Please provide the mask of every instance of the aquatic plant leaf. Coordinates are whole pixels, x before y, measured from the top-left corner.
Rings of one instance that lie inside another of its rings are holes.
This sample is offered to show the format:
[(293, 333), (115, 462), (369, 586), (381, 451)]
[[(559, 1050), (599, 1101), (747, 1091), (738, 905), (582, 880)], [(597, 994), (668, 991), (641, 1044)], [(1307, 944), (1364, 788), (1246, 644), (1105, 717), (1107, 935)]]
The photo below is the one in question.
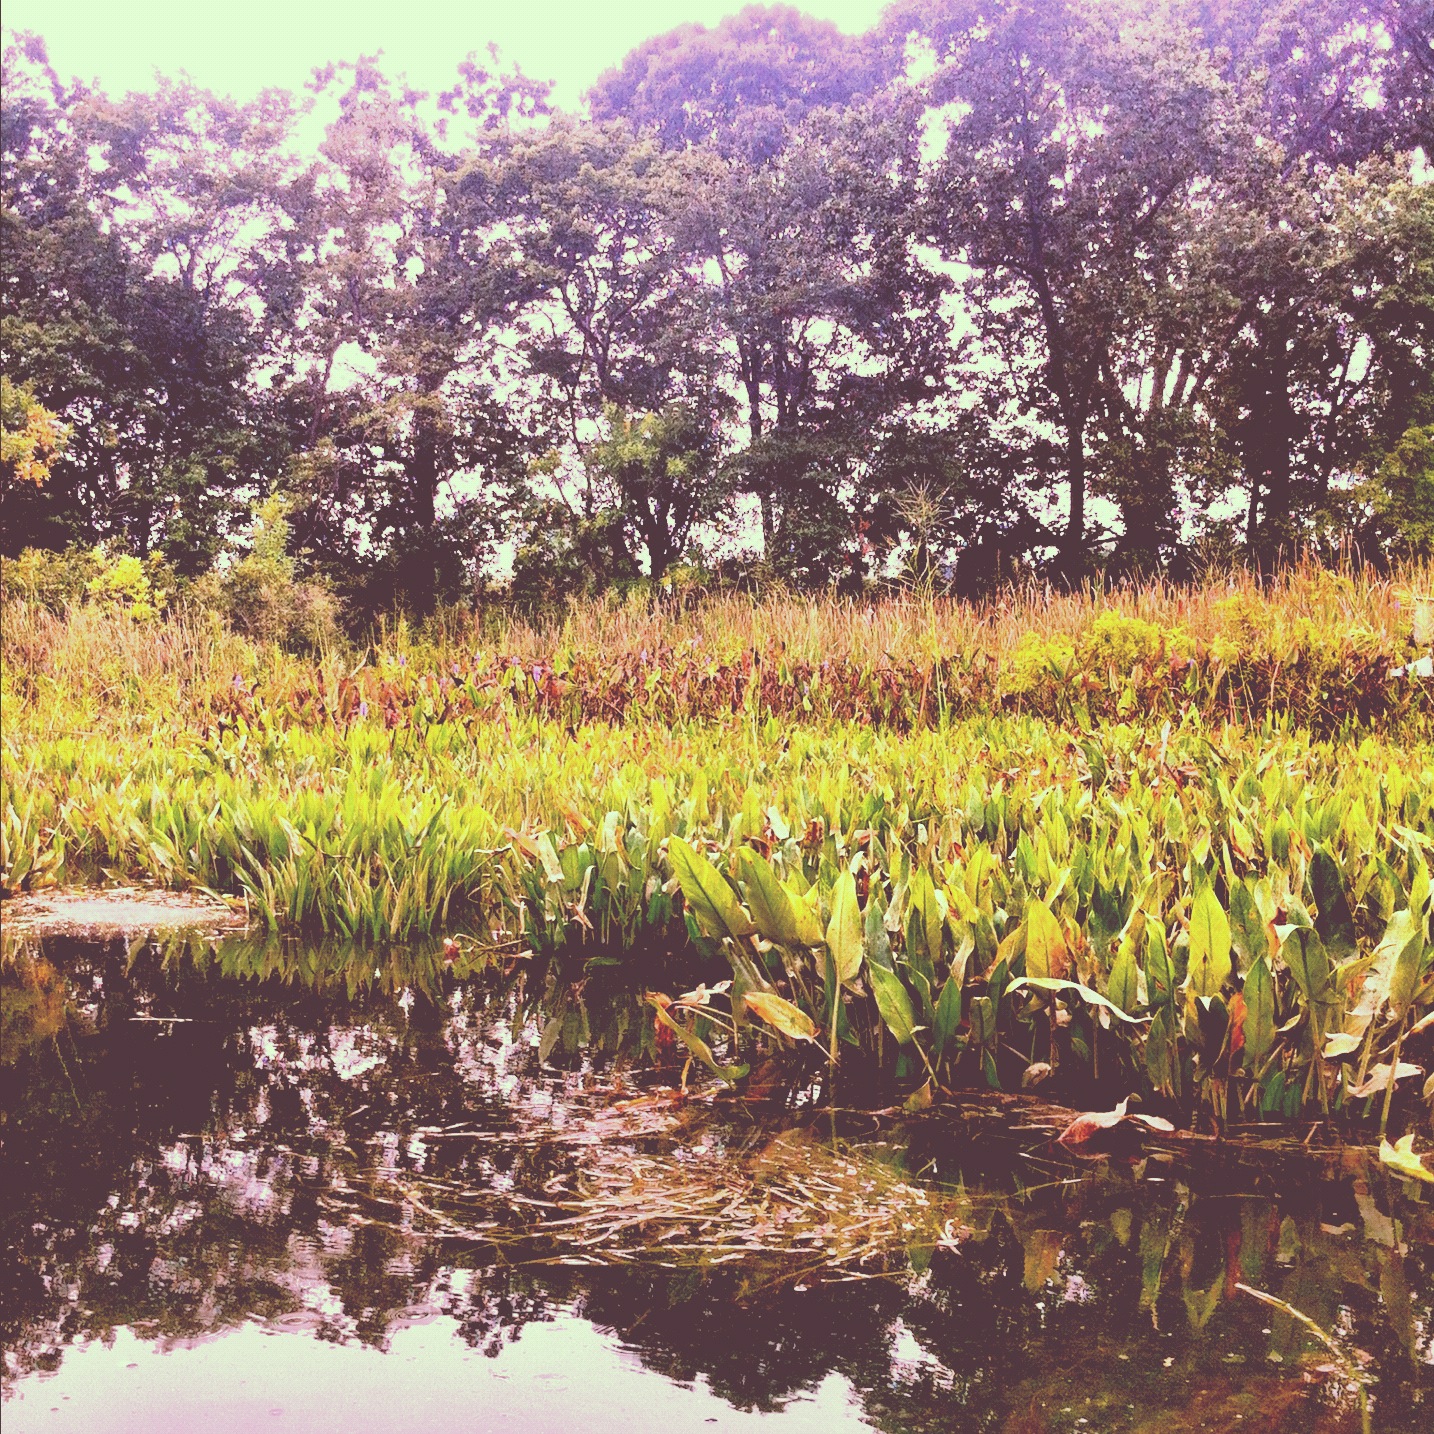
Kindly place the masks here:
[(1326, 947), (1338, 955), (1348, 955), (1356, 949), (1356, 936), (1353, 916), (1344, 889), (1342, 874), (1336, 860), (1326, 847), (1322, 845), (1315, 850), (1310, 867), (1310, 885), (1317, 907), (1315, 927)]
[(793, 917), (800, 945), (810, 947), (821, 946), (825, 938), (819, 915), (815, 905), (817, 894), (814, 888), (804, 893), (798, 891), (790, 881), (782, 884), (791, 899)]
[(709, 1045), (684, 1025), (673, 1020), (661, 1003), (653, 997), (648, 997), (649, 1003), (653, 1005), (657, 1020), (674, 1035), (693, 1056), (727, 1084), (734, 1084), (748, 1074), (749, 1066), (745, 1064), (730, 1066), (724, 1065), (717, 1061)]
[(1423, 971), (1424, 941), (1421, 925), (1407, 908), (1394, 913), (1375, 952), (1376, 968), (1391, 1011), (1396, 1020), (1403, 1020), (1418, 988)]
[(1257, 1066), (1275, 1042), (1275, 983), (1264, 955), (1259, 957), (1245, 974), (1245, 987), (1242, 992), (1245, 1003), (1245, 1064), (1249, 1071)]
[(554, 885), (562, 885), (565, 881), (565, 874), (550, 834), (544, 832), (536, 838), (535, 847), (548, 882)]
[(1266, 924), (1248, 884), (1241, 880), (1231, 888), (1230, 915), (1232, 946), (1242, 969), (1248, 971), (1255, 961), (1269, 955), (1270, 943)]
[(686, 902), (708, 934), (719, 939), (723, 937), (738, 939), (753, 934), (756, 929), (726, 879), (711, 861), (680, 837), (671, 837), (668, 846), (669, 856)]
[(864, 923), (864, 950), (869, 965), (879, 965), (892, 970), (893, 962), (890, 939), (885, 926), (885, 904), (874, 889), (868, 900)]
[(1396, 1069), (1390, 1062), (1382, 1062), (1372, 1068), (1363, 1082), (1349, 1091), (1351, 1098), (1360, 1099), (1383, 1093), (1392, 1082), (1416, 1077), (1424, 1074), (1424, 1067), (1400, 1060)]
[(868, 963), (867, 973), (881, 1018), (901, 1046), (909, 1043), (915, 1034), (916, 1024), (914, 1011), (910, 997), (902, 980), (895, 972), (884, 967)]
[(914, 1114), (931, 1108), (934, 1103), (933, 1081), (930, 1078), (912, 1093), (903, 1104), (903, 1110), (909, 1114)]
[(1082, 1113), (1069, 1123), (1058, 1138), (1061, 1143), (1069, 1145), (1082, 1144), (1101, 1131), (1110, 1129), (1127, 1121), (1161, 1133), (1173, 1133), (1174, 1127), (1171, 1122), (1162, 1118), (1128, 1110), (1128, 1100), (1123, 1100), (1111, 1111)]
[(1192, 905), (1189, 927), (1189, 955), (1187, 980), (1193, 995), (1208, 997), (1217, 995), (1232, 972), (1230, 923), (1212, 887), (1207, 885), (1196, 896)]
[(1357, 1051), (1363, 1043), (1363, 1039), (1360, 1035), (1346, 1032), (1336, 1032), (1329, 1035), (1326, 1039), (1322, 1054), (1325, 1059), (1330, 1060), (1340, 1059)]
[(775, 993), (760, 991), (747, 991), (744, 997), (745, 1005), (749, 1011), (784, 1034), (795, 1039), (811, 1039), (815, 1036), (817, 1027), (810, 1017), (797, 1006)]
[(1027, 977), (1014, 979), (1006, 989), (1012, 993), (1021, 988), (1030, 988), (1057, 993), (1067, 993), (1076, 995), (1089, 1004), (1107, 1011), (1119, 1020), (1128, 1024), (1139, 1025), (1149, 1021), (1151, 1017), (1138, 1017), (1129, 1014), (1111, 1001), (1092, 989), (1076, 981), (1066, 979)]
[(922, 969), (932, 971), (941, 958), (942, 938), (946, 913), (929, 871), (923, 867), (913, 874), (908, 887), (908, 903), (910, 912), (916, 919), (908, 928), (914, 937), (908, 957), (922, 958)]
[(1025, 955), (1027, 976), (1039, 980), (1063, 978), (1069, 965), (1069, 951), (1059, 923), (1047, 905), (1040, 900), (1033, 900), (1027, 905), (1025, 928), (1026, 932)]
[(831, 913), (826, 933), (826, 940), (832, 959), (838, 983), (843, 985), (855, 979), (861, 968), (863, 952), (862, 922), (855, 881), (850, 871), (843, 871), (833, 888)]
[(960, 980), (953, 974), (944, 984), (935, 1005), (935, 1019), (933, 1025), (933, 1038), (934, 1058), (939, 1061), (946, 1043), (952, 1036), (960, 1024), (962, 1013), (962, 988)]
[(1120, 942), (1107, 984), (1108, 997), (1123, 1012), (1131, 1014), (1139, 1007), (1139, 971), (1136, 956), (1136, 949), (1144, 934), (1145, 920), (1143, 913), (1135, 912)]
[(1146, 971), (1149, 1005), (1170, 1007), (1174, 1000), (1175, 972), (1169, 960), (1164, 927), (1159, 920), (1147, 919)]
[(1297, 987), (1307, 1003), (1314, 1004), (1327, 1002), (1331, 994), (1331, 972), (1327, 953), (1316, 931), (1308, 927), (1295, 927), (1288, 934), (1281, 947), (1281, 953), (1295, 980)]
[(1379, 1152), (1379, 1161), (1404, 1178), (1434, 1185), (1434, 1172), (1424, 1165), (1419, 1155), (1413, 1150), (1414, 1134), (1408, 1133), (1393, 1144), (1385, 1140), (1381, 1141)]
[(791, 897), (781, 885), (769, 863), (752, 848), (743, 846), (738, 852), (739, 871), (745, 884), (748, 910), (757, 930), (765, 939), (785, 945), (803, 945)]

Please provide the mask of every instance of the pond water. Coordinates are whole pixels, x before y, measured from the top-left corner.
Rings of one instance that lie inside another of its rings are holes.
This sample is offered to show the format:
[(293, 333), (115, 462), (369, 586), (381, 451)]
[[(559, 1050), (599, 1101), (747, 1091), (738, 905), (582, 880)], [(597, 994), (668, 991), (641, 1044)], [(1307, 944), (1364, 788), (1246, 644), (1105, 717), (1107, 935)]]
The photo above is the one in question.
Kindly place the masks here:
[[(3, 969), (0, 1118), (4, 1191), (0, 1306), (4, 1431), (215, 1430), (718, 1431), (1121, 1431), (1430, 1429), (1434, 1414), (1434, 1212), (1358, 1150), (1189, 1148), (1073, 1160), (1011, 1100), (905, 1118), (799, 1109), (778, 1115), (726, 1099), (674, 1093), (676, 1072), (645, 1072), (611, 1057), (644, 1021), (630, 993), (517, 978), (458, 981), (424, 952), (371, 971), (373, 959), (235, 946), (225, 955), (49, 939), (10, 953)], [(1245, 1285), (1300, 1311), (1327, 1335), (1328, 1347), (1289, 1312), (1245, 1293)]]

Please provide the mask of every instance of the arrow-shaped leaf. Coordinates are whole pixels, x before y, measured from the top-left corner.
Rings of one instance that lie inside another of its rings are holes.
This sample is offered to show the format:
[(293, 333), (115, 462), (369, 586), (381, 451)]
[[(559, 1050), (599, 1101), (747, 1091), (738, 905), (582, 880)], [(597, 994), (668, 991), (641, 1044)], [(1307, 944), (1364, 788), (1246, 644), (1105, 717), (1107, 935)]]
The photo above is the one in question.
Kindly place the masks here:
[(1191, 991), (1197, 996), (1211, 997), (1218, 994), (1231, 973), (1231, 935), (1229, 921), (1212, 887), (1207, 885), (1197, 895), (1192, 906), (1189, 928), (1189, 949), (1188, 980)]
[(911, 1041), (915, 1032), (915, 1014), (909, 995), (900, 977), (893, 971), (881, 966), (869, 963), (867, 972), (880, 1014), (899, 1044), (904, 1045)]
[(680, 837), (669, 839), (669, 856), (687, 904), (709, 935), (720, 939), (724, 937), (740, 938), (753, 934), (756, 929), (726, 879), (710, 860)]
[(844, 984), (855, 979), (861, 967), (863, 952), (862, 922), (855, 881), (851, 873), (847, 871), (840, 875), (833, 890), (832, 907), (825, 939), (830, 951), (838, 983)]

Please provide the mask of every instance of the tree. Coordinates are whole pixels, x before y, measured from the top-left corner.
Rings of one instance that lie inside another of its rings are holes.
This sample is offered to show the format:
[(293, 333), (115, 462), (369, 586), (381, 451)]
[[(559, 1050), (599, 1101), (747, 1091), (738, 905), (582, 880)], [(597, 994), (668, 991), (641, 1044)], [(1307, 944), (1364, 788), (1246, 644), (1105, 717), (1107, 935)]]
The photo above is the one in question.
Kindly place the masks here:
[(318, 163), (290, 195), (294, 225), (278, 291), (292, 298), (286, 318), (280, 382), (302, 441), (288, 480), (301, 501), (294, 518), (296, 543), (323, 554), (326, 571), (369, 608), (401, 604), (420, 612), (467, 589), (504, 512), (525, 451), (524, 435), (497, 391), (497, 366), (506, 331), (531, 290), (502, 239), (492, 152), (509, 141), (509, 125), (541, 108), (541, 91), (518, 76), (493, 72), (469, 59), (457, 87), (441, 98), (449, 119), (439, 123), (423, 113), (424, 96), (390, 80), (371, 59), (324, 73), (315, 81), (320, 101), (333, 109)]
[(750, 7), (711, 31), (692, 25), (646, 43), (599, 83), (590, 99), (597, 115), (621, 115), (679, 156), (680, 190), (667, 215), (680, 251), (686, 255), (724, 387), (741, 406), (747, 445), (732, 461), (745, 489), (757, 498), (765, 554), (783, 562), (803, 547), (802, 573), (819, 574), (851, 557), (854, 536), (849, 501), (865, 451), (864, 432), (895, 407), (926, 395), (941, 364), (933, 317), (944, 283), (913, 262), (909, 216), (915, 135), (908, 116), (866, 98), (881, 80), (885, 58), (869, 38), (852, 39), (787, 7)]
[(6, 515), (15, 541), (51, 544), (119, 537), (137, 554), (160, 550), (184, 572), (201, 572), (259, 484), (278, 440), (265, 402), (249, 388), (266, 346), (250, 260), (275, 227), (274, 203), (292, 111), (285, 97), (270, 94), (241, 106), (184, 82), (160, 81), (153, 92), (113, 100), (86, 87), (61, 85), (36, 40), (21, 38), (5, 51), (3, 194), (3, 338), (10, 372), (71, 427), (73, 437), (44, 491)]
[(788, 5), (749, 5), (711, 29), (690, 23), (648, 40), (629, 53), (618, 68), (603, 73), (587, 97), (596, 120), (624, 118), (640, 130), (652, 132), (668, 151), (702, 149), (760, 168), (784, 151), (791, 133), (813, 110), (845, 108), (877, 87), (883, 77), (884, 56), (868, 36), (853, 37)]
[(48, 481), (54, 461), (64, 452), (70, 437), (69, 429), (61, 423), (56, 415), (39, 403), (27, 386), (12, 383), (8, 376), (0, 375), (0, 479), (7, 491), (14, 485), (27, 484), (39, 489)]
[[(962, 298), (977, 341), (965, 371), (974, 386), (996, 385), (1036, 431), (1051, 430), (1061, 451), (1066, 519), (1058, 554), (1058, 571), (1073, 579), (1089, 565), (1087, 511), (1094, 429), (1117, 365), (1115, 355), (1148, 297), (1152, 275), (1167, 271), (1173, 244), (1168, 220), (1204, 173), (1208, 122), (1219, 84), (1184, 24), (1167, 8), (1155, 25), (1128, 9), (1080, 0), (959, 0), (891, 11), (887, 22), (894, 35), (927, 47), (935, 69), (922, 88), (933, 117), (945, 118), (945, 146), (930, 171), (928, 233), (946, 262), (963, 269)], [(1168, 509), (1168, 490), (1156, 500)]]
[(721, 523), (729, 496), (718, 476), (721, 453), (720, 438), (708, 412), (674, 401), (657, 412), (633, 419), (614, 408), (608, 414), (608, 435), (591, 452), (591, 461), (616, 490), (620, 508), (645, 551), (649, 576), (659, 580), (682, 555), (697, 523)]

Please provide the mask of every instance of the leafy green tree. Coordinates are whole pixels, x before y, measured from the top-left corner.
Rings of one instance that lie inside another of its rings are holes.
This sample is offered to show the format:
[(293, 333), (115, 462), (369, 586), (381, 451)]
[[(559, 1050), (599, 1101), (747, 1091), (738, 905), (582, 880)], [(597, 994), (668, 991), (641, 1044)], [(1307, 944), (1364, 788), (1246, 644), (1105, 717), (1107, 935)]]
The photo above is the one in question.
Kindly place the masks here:
[(992, 384), (1035, 430), (1053, 431), (1060, 451), (1066, 518), (1057, 567), (1071, 578), (1090, 563), (1087, 509), (1096, 429), (1122, 343), (1148, 299), (1152, 273), (1167, 270), (1172, 242), (1167, 216), (1189, 196), (1205, 169), (1207, 123), (1220, 85), (1173, 6), (1148, 21), (1129, 8), (1071, 0), (1001, 0), (993, 5), (939, 0), (888, 13), (891, 32), (927, 49), (933, 72), (922, 88), (934, 119), (944, 120), (944, 146), (929, 171), (929, 235), (946, 262), (963, 270), (962, 300), (976, 343), (967, 350), (966, 379), (977, 391)]
[(645, 552), (649, 577), (659, 580), (683, 554), (698, 523), (722, 524), (730, 497), (720, 479), (721, 439), (708, 413), (674, 401), (655, 413), (633, 418), (611, 408), (607, 417), (608, 435), (591, 451), (591, 461), (616, 490), (619, 506)]
[(875, 89), (883, 77), (886, 58), (871, 36), (852, 36), (789, 5), (749, 5), (712, 28), (690, 23), (643, 42), (616, 67), (600, 77), (587, 98), (596, 119), (625, 118), (641, 130), (653, 132), (668, 150), (702, 149), (758, 167), (776, 158), (786, 148), (793, 129), (813, 110), (843, 108)]
[(73, 438), (45, 488), (7, 517), (15, 541), (59, 546), (72, 539), (118, 538), (139, 555), (160, 549), (184, 572), (202, 571), (282, 442), (263, 396), (251, 389), (267, 345), (253, 261), (277, 227), (274, 190), (283, 173), (292, 108), (286, 97), (271, 93), (242, 106), (182, 81), (159, 80), (153, 91), (116, 100), (82, 86), (60, 84), (37, 40), (21, 37), (5, 50), (3, 193), (3, 337), (9, 371), (72, 428)]
[(420, 612), (469, 588), (524, 465), (525, 437), (497, 390), (496, 366), (503, 338), (531, 289), (495, 231), (500, 219), (492, 153), (508, 142), (510, 125), (541, 107), (541, 91), (514, 75), (493, 72), (469, 59), (455, 88), (442, 97), (443, 123), (424, 113), (423, 96), (392, 80), (370, 59), (326, 72), (316, 79), (319, 102), (333, 110), (317, 165), (289, 194), (293, 227), (281, 292), (293, 296), (282, 336), (284, 397), (301, 438), (287, 481), (299, 500), (293, 520), (297, 545), (323, 555), (321, 567), (369, 609), (401, 604)]
[(623, 116), (679, 156), (679, 188), (667, 218), (689, 270), (722, 386), (740, 406), (747, 441), (732, 466), (760, 510), (764, 553), (780, 564), (809, 549), (798, 568), (821, 578), (853, 557), (855, 533), (850, 501), (860, 484), (868, 432), (896, 407), (926, 394), (940, 365), (934, 315), (944, 284), (913, 261), (910, 192), (914, 178), (912, 117), (870, 97), (885, 73), (886, 57), (869, 37), (850, 38), (787, 7), (750, 7), (712, 30), (690, 25), (646, 43), (600, 81), (589, 99), (597, 115)]
[(47, 483), (54, 460), (62, 454), (69, 441), (70, 431), (52, 412), (39, 403), (28, 386), (12, 383), (8, 376), (0, 375), (0, 478), (6, 490), (17, 484), (28, 484), (38, 488)]

